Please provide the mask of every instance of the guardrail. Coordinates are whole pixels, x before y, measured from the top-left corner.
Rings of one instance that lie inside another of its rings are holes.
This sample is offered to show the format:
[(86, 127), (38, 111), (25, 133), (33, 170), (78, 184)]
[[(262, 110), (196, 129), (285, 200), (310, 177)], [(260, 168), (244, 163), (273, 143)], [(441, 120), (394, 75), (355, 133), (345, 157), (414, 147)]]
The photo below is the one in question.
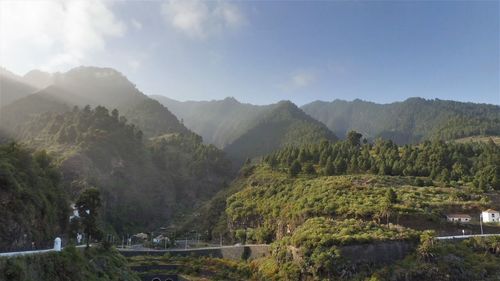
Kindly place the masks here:
[(500, 234), (477, 234), (475, 235), (463, 235), (449, 236), (435, 237), (436, 240), (446, 240), (461, 239), (465, 239), (475, 237), (487, 237), (496, 236), (500, 236)]

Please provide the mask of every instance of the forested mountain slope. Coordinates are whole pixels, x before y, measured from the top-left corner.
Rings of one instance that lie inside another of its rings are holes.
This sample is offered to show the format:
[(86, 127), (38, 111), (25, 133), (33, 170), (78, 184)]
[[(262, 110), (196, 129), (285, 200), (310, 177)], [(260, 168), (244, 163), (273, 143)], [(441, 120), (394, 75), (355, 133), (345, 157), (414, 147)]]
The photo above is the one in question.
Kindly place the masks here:
[(23, 81), (21, 77), (16, 76), (15, 74), (11, 73), (4, 69), (0, 68), (0, 107), (8, 105), (15, 101), (31, 94), (37, 91), (37, 88)]
[(156, 95), (151, 97), (157, 100), (165, 106), (184, 122), (182, 123), (191, 130), (202, 136), (205, 142), (213, 144), (220, 148), (223, 148), (235, 141), (239, 137), (243, 135), (255, 122), (255, 119), (266, 110), (276, 105), (262, 106), (241, 103), (233, 98), (227, 98), (223, 100), (205, 101), (191, 101), (181, 102), (162, 96)]
[[(446, 223), (444, 215), (455, 212), (469, 214), (474, 218), (484, 209), (495, 207), (488, 194), (497, 194), (500, 187), (500, 148), (492, 142), (459, 144), (436, 141), (413, 145), (399, 146), (390, 141), (378, 140), (375, 144), (363, 143), (361, 134), (351, 131), (347, 140), (334, 143), (326, 142), (282, 149), (264, 158), (262, 163), (245, 165), (239, 179), (232, 183), (225, 206), (225, 212), (219, 215), (220, 221), (211, 225), (225, 225), (236, 240), (252, 243), (273, 243), (271, 257), (258, 261), (256, 268), (271, 280), (364, 280), (371, 276), (377, 280), (400, 280), (406, 280), (401, 272), (389, 271), (394, 268), (411, 268), (411, 280), (421, 280), (417, 276), (442, 276), (449, 274), (453, 280), (494, 280), (498, 275), (491, 266), (498, 262), (498, 250), (487, 251), (483, 249), (498, 244), (498, 238), (474, 241), (474, 245), (449, 245), (432, 241), (435, 234), (448, 235), (466, 231), (480, 234), (478, 224), (468, 226)], [(378, 245), (392, 245), (398, 248), (409, 247), (410, 251), (407, 259), (395, 265), (374, 261), (365, 261), (356, 252), (354, 260), (344, 250), (358, 246), (358, 251)], [(452, 266), (443, 262), (450, 253), (456, 261)], [(452, 271), (453, 266), (466, 270), (468, 277), (462, 278), (463, 273)], [(213, 236), (225, 231), (220, 227), (210, 227)], [(470, 258), (482, 260), (473, 264), (466, 261)], [(222, 208), (215, 206), (207, 209), (214, 212)], [(498, 225), (490, 233), (498, 232)]]
[(46, 153), (42, 151), (34, 153), (21, 145), (13, 143), (0, 145), (0, 226), (0, 251), (5, 251), (29, 244), (33, 241), (42, 248), (46, 246), (42, 242), (51, 241), (57, 235), (61, 234), (68, 222), (69, 201), (60, 183), (59, 172)]
[(427, 100), (420, 98), (411, 98), (401, 102), (396, 102), (388, 104), (378, 104), (359, 100), (355, 100), (351, 102), (338, 100), (332, 102), (316, 101), (301, 107), (306, 113), (325, 124), (337, 135), (343, 137), (350, 130), (357, 130), (370, 139), (381, 137), (392, 140), (399, 144), (408, 143), (415, 143), (430, 138), (452, 139), (474, 135), (500, 135), (500, 107), (495, 105), (466, 103), (442, 100)]
[(204, 137), (205, 142), (213, 144), (223, 148), (231, 158), (240, 163), (247, 158), (253, 158), (267, 154), (286, 145), (293, 145), (318, 142), (323, 139), (332, 140), (337, 139), (326, 127), (303, 112), (295, 105), (288, 101), (282, 101), (278, 103), (265, 106), (258, 106), (240, 103), (232, 97), (220, 101), (180, 102), (161, 96), (153, 96), (174, 112), (183, 121), (186, 126)]
[(56, 73), (51, 76), (52, 85), (33, 94), (17, 100), (11, 104), (1, 108), (1, 113), (0, 127), (13, 130), (26, 119), (18, 116), (32, 116), (43, 112), (52, 111), (60, 112), (66, 110), (63, 105), (71, 106), (76, 105), (82, 107), (86, 105), (96, 106), (100, 105), (112, 109), (116, 108), (142, 130), (147, 137), (151, 137), (167, 133), (184, 133), (189, 132), (170, 111), (156, 101), (149, 98), (143, 94), (124, 76), (116, 70), (109, 68), (85, 67), (77, 67), (65, 73)]
[(100, 189), (105, 206), (103, 220), (118, 232), (140, 230), (165, 224), (175, 214), (187, 211), (225, 187), (230, 180), (232, 168), (224, 153), (212, 145), (204, 145), (200, 137), (186, 129), (171, 112), (157, 101), (149, 98), (143, 94), (119, 72), (109, 68), (79, 67), (64, 73), (51, 74), (49, 78), (45, 73), (33, 73), (26, 75), (42, 84), (52, 81), (51, 85), (33, 94), (19, 99), (0, 109), (0, 129), (2, 133), (2, 140), (9, 139), (23, 143), (36, 150), (45, 150), (54, 157), (57, 167), (61, 173), (63, 189), (69, 198), (74, 199), (82, 189), (93, 186)]
[(259, 156), (263, 156), (288, 145), (294, 145), (318, 143), (324, 140), (336, 140), (336, 137), (326, 126), (307, 115), (294, 104), (288, 101), (282, 101), (261, 113), (254, 121), (254, 125), (246, 132), (229, 145), (224, 148), (225, 152), (236, 161), (241, 162), (247, 158), (254, 158)]
[(176, 133), (160, 136), (151, 141), (144, 140), (142, 132), (137, 126), (129, 123), (115, 109), (111, 113), (104, 107), (99, 106), (92, 110), (89, 106), (82, 109), (75, 108), (71, 111), (60, 113), (45, 113), (21, 126), (16, 138), (21, 140), (30, 146), (46, 150), (53, 155), (62, 174), (62, 183), (71, 197), (75, 197), (81, 190), (90, 186), (100, 188), (104, 203), (104, 221), (113, 226), (117, 232), (139, 230), (165, 223), (177, 212), (185, 211), (215, 193), (229, 181), (230, 165), (220, 150), (212, 146), (202, 145), (201, 138), (192, 133)]

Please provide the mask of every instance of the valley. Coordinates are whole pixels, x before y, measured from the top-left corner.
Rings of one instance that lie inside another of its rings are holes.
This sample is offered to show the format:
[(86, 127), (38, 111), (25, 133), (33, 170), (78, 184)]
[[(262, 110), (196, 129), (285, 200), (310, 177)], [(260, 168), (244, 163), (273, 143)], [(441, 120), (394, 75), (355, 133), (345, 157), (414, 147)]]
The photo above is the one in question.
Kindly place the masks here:
[[(300, 107), (289, 101), (259, 106), (241, 103), (234, 99), (180, 102), (166, 97), (145, 95), (121, 73), (111, 68), (79, 67), (64, 73), (34, 72), (24, 78), (3, 70), (0, 76), (8, 87), (2, 85), (0, 115), (0, 213), (0, 224), (9, 226), (0, 229), (0, 248), (3, 252), (27, 249), (35, 245), (39, 249), (50, 248), (54, 238), (60, 236), (68, 247), (61, 254), (51, 253), (48, 262), (40, 258), (0, 258), (0, 277), (22, 280), (47, 280), (20, 272), (50, 262), (61, 265), (67, 273), (44, 272), (54, 280), (65, 280), (76, 273), (93, 279), (91, 270), (106, 271), (111, 280), (137, 280), (161, 273), (196, 280), (449, 280), (496, 280), (494, 265), (499, 261), (498, 236), (442, 241), (435, 237), (500, 233), (500, 224), (480, 220), (481, 213), (499, 209), (500, 187), (499, 106), (415, 98), (391, 104), (378, 104), (361, 101), (314, 102)], [(68, 220), (77, 203), (87, 203), (89, 189), (98, 196), (91, 239), (95, 249), (72, 248), (78, 234), (90, 232), (84, 219)], [(175, 249), (201, 251), (208, 246), (216, 247), (216, 252), (205, 255), (175, 255)], [(134, 247), (149, 251), (170, 249), (153, 257), (148, 255), (126, 256)], [(83, 272), (73, 271), (63, 262), (77, 259)], [(266, 246), (265, 254), (251, 254), (254, 244)], [(225, 248), (241, 251), (235, 257), (217, 253)], [(85, 262), (95, 256), (110, 268)], [(449, 222), (451, 216), (468, 217), (469, 221)], [(164, 270), (147, 269), (134, 273), (134, 268), (161, 266)], [(133, 248), (119, 253), (112, 249), (125, 246)], [(454, 271), (455, 266), (468, 272)], [(446, 263), (452, 255), (454, 264)]]

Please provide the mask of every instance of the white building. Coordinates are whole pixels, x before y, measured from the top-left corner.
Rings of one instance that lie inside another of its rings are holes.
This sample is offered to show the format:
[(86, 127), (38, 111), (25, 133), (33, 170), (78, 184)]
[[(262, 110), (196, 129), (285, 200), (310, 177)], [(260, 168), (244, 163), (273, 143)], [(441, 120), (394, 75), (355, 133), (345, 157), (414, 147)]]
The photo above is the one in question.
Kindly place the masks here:
[(466, 223), (470, 222), (471, 218), (471, 216), (466, 214), (448, 214), (446, 215), (447, 221), (454, 222), (459, 222)]
[(483, 222), (487, 222), (486, 223), (490, 222), (494, 222), (499, 223), (500, 221), (500, 212), (490, 209), (483, 211), (481, 215), (482, 217)]

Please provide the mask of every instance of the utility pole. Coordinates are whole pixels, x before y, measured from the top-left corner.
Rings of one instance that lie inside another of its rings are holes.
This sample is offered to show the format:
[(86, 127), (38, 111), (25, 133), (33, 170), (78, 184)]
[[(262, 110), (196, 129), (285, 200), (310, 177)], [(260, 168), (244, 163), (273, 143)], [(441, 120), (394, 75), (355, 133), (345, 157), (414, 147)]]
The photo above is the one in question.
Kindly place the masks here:
[(485, 234), (483, 233), (482, 218), (482, 212), (480, 215), (480, 223), (481, 235)]

